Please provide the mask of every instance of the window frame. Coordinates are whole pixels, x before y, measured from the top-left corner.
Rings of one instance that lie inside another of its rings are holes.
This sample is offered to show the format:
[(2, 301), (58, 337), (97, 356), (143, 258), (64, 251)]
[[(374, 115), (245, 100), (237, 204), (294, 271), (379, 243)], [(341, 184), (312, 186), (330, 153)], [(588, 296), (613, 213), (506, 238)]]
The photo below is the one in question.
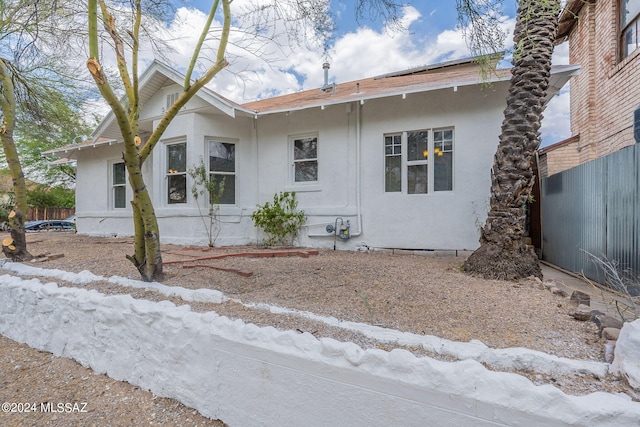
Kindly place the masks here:
[[(117, 210), (126, 209), (127, 205), (127, 171), (126, 166), (124, 161), (120, 160), (110, 162), (109, 175), (110, 173), (110, 185), (111, 189), (110, 194), (110, 201), (109, 205), (111, 210)], [(124, 174), (122, 183), (115, 183), (116, 174), (114, 169), (117, 165), (122, 165)], [(124, 205), (120, 207), (121, 206), (116, 206), (116, 202), (118, 199), (116, 196), (116, 189), (121, 189), (121, 187), (124, 191)]]
[[(619, 30), (618, 39), (618, 43), (620, 54), (620, 61), (622, 61), (628, 57), (632, 56), (634, 52), (640, 48), (640, 0), (628, 0), (629, 2), (634, 1), (638, 2), (636, 6), (637, 9), (635, 15), (630, 17), (629, 21), (625, 23), (624, 18), (623, 8), (625, 0), (618, 0), (618, 32)], [(626, 41), (626, 34), (632, 27), (635, 31), (635, 48), (629, 51), (627, 49), (629, 45)]]
[[(188, 156), (187, 142), (184, 140), (165, 143), (165, 186), (164, 190), (165, 204), (167, 206), (181, 205), (183, 206), (188, 203), (188, 178), (187, 174)], [(184, 176), (185, 189), (183, 201), (179, 201), (171, 202), (169, 191), (170, 187), (170, 183), (173, 177), (178, 177), (180, 176)], [(170, 161), (169, 148), (176, 145), (184, 145), (184, 171), (180, 171), (176, 169), (172, 169), (169, 163)]]
[[(306, 186), (319, 184), (320, 180), (319, 166), (319, 152), (320, 140), (318, 132), (309, 132), (311, 133), (298, 134), (289, 136), (289, 142), (290, 162), (291, 166), (290, 171), (290, 181), (293, 186)], [(295, 153), (296, 141), (302, 141), (308, 139), (315, 139), (315, 157), (309, 157), (297, 159)], [(298, 164), (303, 162), (310, 163), (315, 163), (315, 180), (303, 181), (297, 181), (296, 168)]]
[[(225, 176), (232, 176), (234, 181), (233, 203), (218, 203), (218, 205), (225, 206), (232, 206), (237, 205), (237, 176), (238, 172), (237, 167), (238, 164), (237, 159), (237, 154), (238, 140), (233, 140), (224, 138), (212, 137), (205, 137), (205, 146), (207, 162), (206, 168), (209, 179), (211, 179), (212, 175)], [(211, 171), (210, 150), (210, 143), (217, 143), (233, 145), (234, 147), (234, 159), (233, 172), (221, 171)], [(212, 203), (210, 199), (208, 203)]]
[[(422, 195), (430, 195), (444, 193), (452, 193), (455, 189), (455, 126), (442, 127), (419, 129), (397, 132), (391, 132), (383, 134), (384, 162), (383, 168), (384, 172), (383, 190), (385, 194)], [(387, 159), (391, 156), (398, 156), (397, 152), (389, 155), (388, 150), (387, 138), (397, 136), (401, 136), (400, 154), (400, 190), (389, 190), (389, 184), (387, 180), (389, 174)], [(418, 132), (427, 132), (428, 138), (426, 150), (423, 150), (425, 157), (424, 159), (418, 158), (409, 160), (409, 134)], [(409, 184), (409, 168), (415, 166), (422, 166), (426, 165), (427, 173), (426, 192), (414, 191), (410, 191)], [(436, 171), (440, 166), (435, 162), (435, 157), (447, 154), (451, 154), (449, 180), (451, 185), (446, 185), (447, 189), (440, 189), (436, 182)], [(451, 137), (450, 146), (447, 150), (442, 148), (445, 147), (444, 138), (440, 147), (436, 147), (435, 134), (439, 132), (446, 132), (451, 131)]]
[[(403, 153), (402, 144), (402, 132), (395, 132), (395, 133), (384, 134), (384, 147), (385, 151), (384, 155), (385, 159), (384, 160), (385, 180), (384, 185), (385, 193), (402, 193), (403, 173), (403, 166), (402, 157)], [(398, 158), (400, 162), (399, 169), (399, 175), (397, 178), (399, 181), (399, 186), (394, 181), (393, 186), (391, 191), (390, 186), (388, 181), (389, 171), (389, 167), (388, 160), (394, 158)], [(387, 138), (391, 139), (391, 144), (387, 145)], [(399, 136), (399, 141), (396, 140)]]

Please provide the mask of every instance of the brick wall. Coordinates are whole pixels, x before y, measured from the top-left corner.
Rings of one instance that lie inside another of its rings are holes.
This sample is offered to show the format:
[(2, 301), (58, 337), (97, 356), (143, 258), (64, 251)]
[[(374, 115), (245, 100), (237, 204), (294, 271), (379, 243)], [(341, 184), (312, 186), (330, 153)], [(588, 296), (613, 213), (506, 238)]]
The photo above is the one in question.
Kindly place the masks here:
[(541, 165), (540, 170), (541, 177), (544, 178), (571, 168), (576, 166), (581, 163), (580, 161), (581, 155), (583, 150), (579, 150), (580, 146), (580, 138), (572, 138), (572, 141), (565, 143), (560, 143), (549, 151), (541, 150), (540, 155), (540, 161)]
[[(571, 125), (572, 135), (580, 134), (577, 161), (581, 163), (600, 157), (634, 143), (633, 132), (633, 112), (640, 103), (640, 50), (636, 50), (633, 54), (623, 60), (619, 60), (618, 33), (619, 0), (588, 0), (580, 12), (576, 23), (569, 37), (570, 49), (570, 63), (581, 65), (581, 74), (571, 80)], [(565, 154), (573, 159), (577, 156), (559, 152), (547, 155), (555, 157)]]

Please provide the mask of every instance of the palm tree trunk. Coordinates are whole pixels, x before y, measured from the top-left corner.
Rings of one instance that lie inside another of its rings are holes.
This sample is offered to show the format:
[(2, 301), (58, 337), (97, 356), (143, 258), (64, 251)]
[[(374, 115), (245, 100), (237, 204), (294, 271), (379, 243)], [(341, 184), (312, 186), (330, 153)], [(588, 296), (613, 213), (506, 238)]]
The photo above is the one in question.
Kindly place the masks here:
[(532, 166), (535, 152), (539, 145), (539, 131), (549, 83), (552, 56), (555, 42), (560, 4), (560, 0), (522, 0), (519, 5), (514, 33), (515, 48), (511, 81), (498, 148), (491, 173), (491, 187), (490, 210), (485, 224), (481, 231), (480, 246), (466, 261), (462, 267), (469, 273), (487, 278), (510, 280), (531, 276), (542, 277), (540, 266), (536, 255), (523, 241), (526, 224), (526, 211), (535, 179)]

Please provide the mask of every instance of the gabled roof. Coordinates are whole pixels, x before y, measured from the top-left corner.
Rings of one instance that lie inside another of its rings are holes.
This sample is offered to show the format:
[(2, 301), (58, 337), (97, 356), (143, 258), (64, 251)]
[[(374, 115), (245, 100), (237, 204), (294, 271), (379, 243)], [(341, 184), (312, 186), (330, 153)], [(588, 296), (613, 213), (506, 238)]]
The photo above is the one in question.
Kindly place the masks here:
[(558, 32), (556, 37), (557, 43), (562, 43), (566, 37), (568, 37), (572, 30), (578, 19), (578, 14), (586, 2), (583, 0), (569, 0), (560, 15), (559, 20)]
[[(322, 108), (332, 105), (354, 102), (363, 103), (368, 100), (397, 96), (405, 97), (411, 94), (451, 88), (507, 81), (511, 78), (510, 69), (493, 69), (490, 75), (483, 78), (478, 67), (469, 67), (470, 61), (463, 60), (447, 63), (442, 67), (424, 67), (338, 84), (330, 84), (323, 87), (247, 103), (239, 105), (206, 88), (201, 89), (197, 95), (211, 105), (231, 117), (235, 117), (237, 112), (257, 118), (264, 115), (314, 108)], [(175, 83), (182, 84), (185, 76), (158, 62), (154, 62), (140, 79), (140, 100), (143, 104), (164, 86)], [(111, 112), (93, 133), (100, 138), (48, 151), (42, 154), (68, 157), (68, 153), (86, 148), (119, 143), (121, 136)], [(552, 66), (547, 101), (561, 89), (570, 77), (577, 74), (580, 67), (576, 65)]]
[[(153, 62), (142, 75), (139, 80), (139, 88), (140, 105), (143, 105), (161, 89), (166, 86), (173, 84), (183, 85), (185, 76), (179, 72), (156, 60)], [(195, 96), (200, 98), (216, 109), (231, 117), (235, 117), (237, 111), (241, 111), (248, 114), (252, 114), (252, 111), (248, 111), (238, 104), (221, 96), (207, 87), (202, 87)], [(115, 122), (115, 117), (113, 112), (109, 112), (94, 131), (93, 136), (120, 139), (120, 131)]]
[[(256, 111), (257, 116), (305, 109), (318, 107), (322, 108), (332, 105), (357, 101), (364, 102), (368, 100), (396, 96), (406, 96), (410, 94), (436, 90), (503, 81), (507, 81), (511, 78), (510, 69), (495, 69), (484, 80), (477, 67), (459, 69), (452, 67), (449, 71), (443, 72), (431, 73), (426, 70), (415, 73), (395, 73), (338, 84), (329, 85), (327, 90), (318, 88), (243, 104), (245, 108)], [(566, 83), (571, 76), (577, 74), (579, 66), (566, 65), (552, 67), (552, 74), (550, 83), (549, 98)]]

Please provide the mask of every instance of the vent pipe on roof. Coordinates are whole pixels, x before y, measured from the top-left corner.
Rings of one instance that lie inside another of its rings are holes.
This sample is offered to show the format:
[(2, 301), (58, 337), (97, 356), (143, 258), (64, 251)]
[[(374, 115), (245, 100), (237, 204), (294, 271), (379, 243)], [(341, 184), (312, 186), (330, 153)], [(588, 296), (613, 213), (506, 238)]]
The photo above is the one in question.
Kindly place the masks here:
[(324, 62), (326, 63), (323, 63), (324, 77), (324, 81), (323, 88), (327, 87), (328, 83), (328, 75), (330, 67), (330, 65), (328, 62)]

